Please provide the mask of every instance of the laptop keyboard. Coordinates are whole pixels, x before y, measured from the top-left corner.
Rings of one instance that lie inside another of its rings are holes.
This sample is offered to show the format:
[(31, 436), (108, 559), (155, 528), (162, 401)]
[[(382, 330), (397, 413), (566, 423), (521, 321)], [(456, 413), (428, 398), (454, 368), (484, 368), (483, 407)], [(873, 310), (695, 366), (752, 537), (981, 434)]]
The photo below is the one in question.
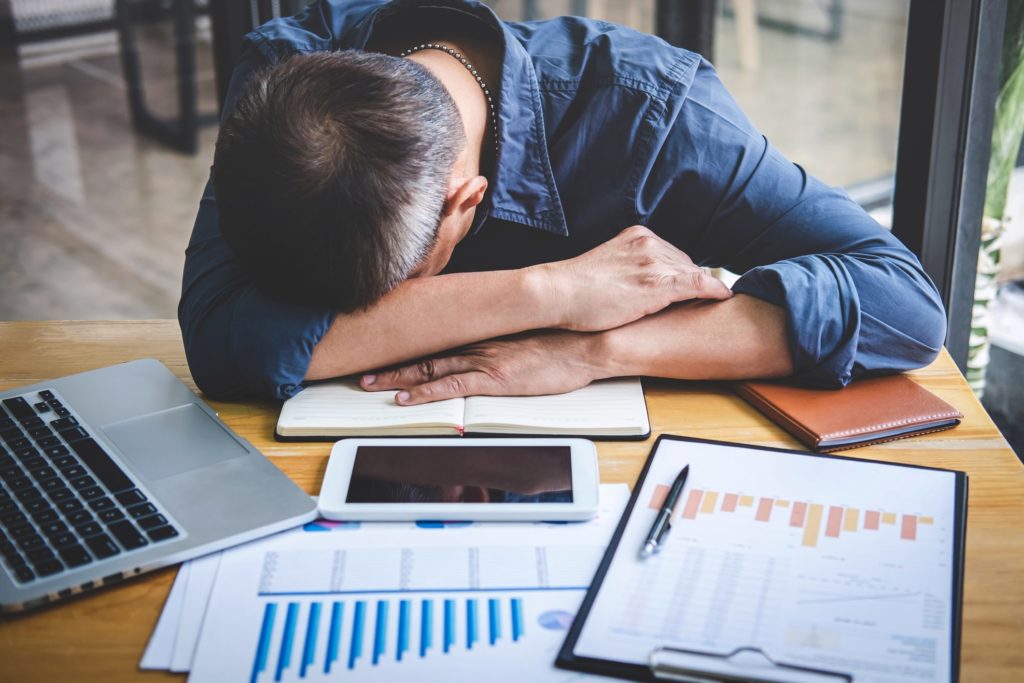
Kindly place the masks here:
[(180, 533), (167, 516), (115, 462), (53, 390), (47, 390), (1, 400), (0, 412), (0, 558), (18, 583), (30, 582), (178, 537)]

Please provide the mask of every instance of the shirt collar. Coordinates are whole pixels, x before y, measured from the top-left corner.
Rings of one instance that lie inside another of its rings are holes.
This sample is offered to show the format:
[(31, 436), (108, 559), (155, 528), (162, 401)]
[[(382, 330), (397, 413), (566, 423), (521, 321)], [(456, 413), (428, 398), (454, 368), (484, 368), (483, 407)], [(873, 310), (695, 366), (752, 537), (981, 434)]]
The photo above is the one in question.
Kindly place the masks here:
[(501, 89), (498, 107), (498, 156), (493, 180), (485, 205), (480, 208), (474, 230), (479, 230), (487, 215), (565, 236), (568, 232), (567, 224), (551, 166), (546, 139), (538, 82), (531, 58), (523, 46), (491, 9), (474, 0), (395, 0), (369, 13), (361, 20), (350, 25), (339, 38), (340, 45), (362, 49), (366, 45), (378, 20), (407, 9), (431, 8), (460, 11), (475, 17), (499, 33), (503, 46)]

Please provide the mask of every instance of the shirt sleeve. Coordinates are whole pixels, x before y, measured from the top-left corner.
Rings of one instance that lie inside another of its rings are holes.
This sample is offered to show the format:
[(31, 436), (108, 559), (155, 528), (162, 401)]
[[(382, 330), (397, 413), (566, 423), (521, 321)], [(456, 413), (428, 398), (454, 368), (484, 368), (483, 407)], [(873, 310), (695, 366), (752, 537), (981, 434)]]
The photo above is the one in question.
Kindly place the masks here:
[(660, 156), (648, 178), (639, 204), (655, 207), (648, 214), (649, 225), (703, 265), (721, 267), (742, 274), (733, 289), (785, 308), (789, 351), (798, 380), (811, 386), (840, 387), (860, 375), (913, 369), (930, 363), (941, 349), (945, 335), (945, 313), (938, 293), (915, 256), (842, 191), (825, 185), (780, 154), (747, 120), (708, 64), (702, 61), (688, 94), (666, 132)]
[[(211, 179), (206, 186), (186, 254), (182, 290), (178, 313), (187, 358), (192, 375), (200, 389), (213, 398), (227, 398), (255, 394), (284, 399), (297, 393), (308, 368), (314, 346), (324, 335), (333, 318), (333, 311), (321, 308), (297, 306), (278, 301), (259, 290), (240, 269), (220, 232), (216, 200)], [(233, 73), (225, 105), (226, 112), (251, 73), (266, 62), (251, 49)]]

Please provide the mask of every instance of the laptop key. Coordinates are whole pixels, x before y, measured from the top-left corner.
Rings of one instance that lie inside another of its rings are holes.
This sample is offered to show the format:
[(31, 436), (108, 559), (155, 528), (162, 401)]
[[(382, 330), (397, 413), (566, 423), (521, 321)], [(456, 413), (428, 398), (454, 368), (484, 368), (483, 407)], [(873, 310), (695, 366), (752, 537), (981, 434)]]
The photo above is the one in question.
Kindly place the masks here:
[(98, 516), (101, 521), (108, 525), (124, 518), (124, 515), (119, 508), (113, 508), (99, 512)]
[(25, 583), (34, 579), (35, 575), (29, 567), (25, 566), (22, 566), (15, 568), (14, 573), (17, 580), (22, 583)]
[(86, 475), (69, 480), (71, 484), (75, 489), (80, 490), (91, 487), (96, 485), (96, 481), (91, 477)]
[(103, 489), (97, 486), (93, 486), (79, 491), (83, 499), (88, 500), (101, 497), (105, 495)]
[(38, 391), (38, 395), (42, 400), (47, 401), (56, 400), (56, 398), (52, 391), (53, 390), (43, 390), (39, 392)]
[(73, 466), (62, 468), (61, 471), (64, 476), (68, 478), (76, 478), (87, 474), (85, 468), (77, 464)]
[(42, 547), (46, 544), (43, 538), (37, 534), (18, 540), (16, 544), (21, 550), (26, 551), (36, 548)]
[(88, 501), (88, 504), (94, 511), (99, 512), (116, 508), (114, 501), (106, 497), (100, 498)]
[(23, 467), (32, 470), (48, 466), (47, 460), (37, 455), (35, 456), (25, 458), (22, 462)]
[(68, 488), (64, 487), (48, 492), (50, 499), (58, 503), (74, 498), (74, 493)]
[(79, 425), (78, 421), (73, 417), (66, 417), (54, 420), (50, 423), (50, 427), (59, 431)]
[[(55, 459), (55, 463), (59, 467), (66, 466), (56, 463), (56, 459), (63, 456), (67, 456), (70, 452), (64, 445), (56, 445), (51, 447), (44, 447), (44, 452), (48, 458)], [(75, 464), (77, 461), (72, 458), (72, 461), (68, 464)]]
[(54, 521), (60, 518), (57, 512), (48, 506), (33, 513), (32, 514), (33, 519), (39, 524), (44, 524), (48, 522)]
[(38, 413), (42, 414), (50, 412), (53, 409), (44, 401), (34, 404), (35, 409)]
[(31, 474), (38, 482), (56, 477), (56, 473), (51, 467), (46, 466), (31, 470)]
[(22, 473), (21, 476), (16, 476), (6, 480), (8, 485), (12, 491), (16, 492), (19, 490), (32, 486), (32, 481)]
[(50, 543), (55, 547), (59, 548), (77, 543), (78, 541), (77, 537), (72, 532), (66, 532), (50, 538)]
[(63, 521), (55, 520), (40, 525), (40, 531), (47, 536), (52, 536), (69, 531), (67, 526)]
[(29, 435), (35, 440), (42, 438), (55, 436), (52, 430), (44, 424), (44, 425), (29, 429)]
[(148, 541), (143, 537), (129, 521), (125, 520), (109, 524), (108, 529), (123, 546), (128, 549), (135, 549), (147, 545)]
[(62, 406), (55, 406), (52, 401), (50, 404), (54, 409), (55, 414), (61, 417), (66, 417), (70, 415), (70, 413), (67, 409)]
[(57, 507), (65, 516), (76, 511), (80, 511), (84, 509), (83, 503), (75, 498), (70, 499), (57, 502)]
[(91, 563), (93, 559), (86, 550), (80, 545), (75, 545), (59, 549), (58, 552), (62, 560), (70, 567), (76, 567)]
[(1, 400), (3, 404), (12, 415), (17, 419), (21, 420), (25, 418), (34, 417), (35, 413), (30, 404), (21, 396)]
[(53, 491), (64, 488), (67, 488), (63, 481), (57, 478), (49, 479), (42, 482), (41, 486), (44, 491)]
[(94, 517), (88, 510), (78, 510), (67, 515), (67, 519), (69, 523), (75, 526), (81, 525), (93, 521)]
[(29, 502), (25, 504), (25, 509), (30, 513), (35, 513), (39, 511), (52, 508), (50, 504), (45, 498), (41, 498)]
[(79, 536), (84, 538), (102, 533), (103, 529), (99, 524), (94, 521), (76, 527), (75, 530)]
[(0, 522), (9, 529), (10, 529), (13, 536), (13, 529), (18, 528), (29, 521), (29, 518), (25, 516), (25, 513), (15, 508), (15, 509), (3, 515), (0, 515)]
[(25, 435), (12, 440), (7, 440), (7, 446), (15, 455), (19, 455), (20, 452), (26, 449), (30, 449), (32, 444)]
[(18, 499), (24, 503), (28, 503), (32, 500), (43, 497), (41, 493), (36, 487), (30, 487), (15, 492)]
[(39, 576), (49, 576), (61, 572), (64, 568), (60, 561), (54, 558), (53, 560), (45, 561), (38, 564), (34, 565), (35, 570)]
[(34, 564), (52, 559), (55, 557), (52, 550), (46, 546), (41, 548), (37, 548), (27, 552), (26, 554), (29, 560)]
[(28, 459), (39, 456), (40, 452), (29, 443), (26, 441), (25, 445), (14, 450), (14, 455), (23, 462)]
[(123, 506), (129, 506), (146, 501), (147, 500), (146, 496), (137, 489), (134, 489), (119, 493), (115, 497)]
[(11, 529), (27, 523), (28, 519), (19, 509), (15, 509), (0, 516), (0, 522), (7, 528)]
[(9, 546), (13, 552), (4, 553), (4, 559), (10, 567), (16, 567), (25, 565), (26, 561), (25, 557), (18, 553), (16, 548), (13, 546)]
[(24, 418), (18, 418), (23, 428), (31, 430), (45, 425), (44, 420), (35, 415), (34, 410), (32, 416)]
[(14, 466), (15, 467), (10, 467), (0, 470), (0, 478), (7, 482), (10, 487), (10, 481), (25, 478), (25, 473), (20, 467)]
[(85, 541), (89, 548), (97, 558), (102, 559), (119, 554), (120, 550), (110, 537), (106, 533), (101, 535), (90, 537)]
[(179, 535), (178, 531), (173, 526), (165, 526), (157, 527), (148, 531), (147, 534), (152, 541), (156, 542), (173, 538)]
[(42, 448), (47, 449), (58, 446), (61, 444), (60, 440), (55, 436), (49, 436), (37, 440), (37, 445)]
[(8, 527), (9, 534), (12, 539), (20, 539), (36, 535), (35, 529), (32, 525), (27, 523), (27, 521), (24, 521), (20, 524), (13, 524)]
[(7, 514), (11, 512), (17, 511), (19, 508), (17, 504), (12, 500), (8, 499), (0, 503), (0, 518)]
[(160, 514), (148, 516), (137, 520), (137, 524), (144, 530), (149, 530), (156, 527), (164, 525), (168, 523), (165, 517)]
[(133, 482), (98, 444), (91, 438), (73, 442), (72, 447), (85, 464), (91, 469), (93, 474), (114, 494), (134, 487)]
[(134, 518), (138, 518), (153, 514), (157, 512), (156, 508), (150, 503), (147, 503), (139, 505), (128, 508), (129, 514)]
[[(89, 433), (79, 426), (80, 427), (72, 427), (61, 431), (60, 434), (63, 439), (69, 442), (74, 442), (80, 440), (87, 439), (90, 437)], [(75, 448), (74, 443), (72, 443), (72, 448)]]

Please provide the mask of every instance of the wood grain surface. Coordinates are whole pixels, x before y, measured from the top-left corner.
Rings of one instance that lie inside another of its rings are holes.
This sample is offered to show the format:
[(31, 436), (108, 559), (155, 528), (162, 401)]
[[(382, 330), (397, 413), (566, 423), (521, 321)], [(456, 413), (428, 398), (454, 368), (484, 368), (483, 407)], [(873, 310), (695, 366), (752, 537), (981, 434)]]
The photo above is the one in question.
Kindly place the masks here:
[[(1024, 682), (1024, 470), (945, 352), (933, 365), (911, 374), (917, 381), (962, 411), (966, 420), (954, 430), (850, 451), (856, 457), (964, 470), (969, 476), (969, 505), (962, 650), (961, 681), (983, 683)], [(0, 681), (22, 682), (154, 680), (172, 675), (140, 671), (137, 666), (176, 572), (172, 567), (63, 604), (0, 620)], [(115, 322), (0, 322), (0, 390), (144, 357), (159, 359), (193, 389), (176, 320)], [(799, 444), (720, 383), (644, 380), (654, 436), (667, 433), (799, 449)], [(287, 444), (275, 442), (272, 435), (279, 405), (271, 401), (210, 402), (225, 422), (264, 452), (298, 484), (311, 493), (317, 492), (331, 444)], [(602, 481), (634, 483), (654, 438), (644, 442), (598, 442)]]

